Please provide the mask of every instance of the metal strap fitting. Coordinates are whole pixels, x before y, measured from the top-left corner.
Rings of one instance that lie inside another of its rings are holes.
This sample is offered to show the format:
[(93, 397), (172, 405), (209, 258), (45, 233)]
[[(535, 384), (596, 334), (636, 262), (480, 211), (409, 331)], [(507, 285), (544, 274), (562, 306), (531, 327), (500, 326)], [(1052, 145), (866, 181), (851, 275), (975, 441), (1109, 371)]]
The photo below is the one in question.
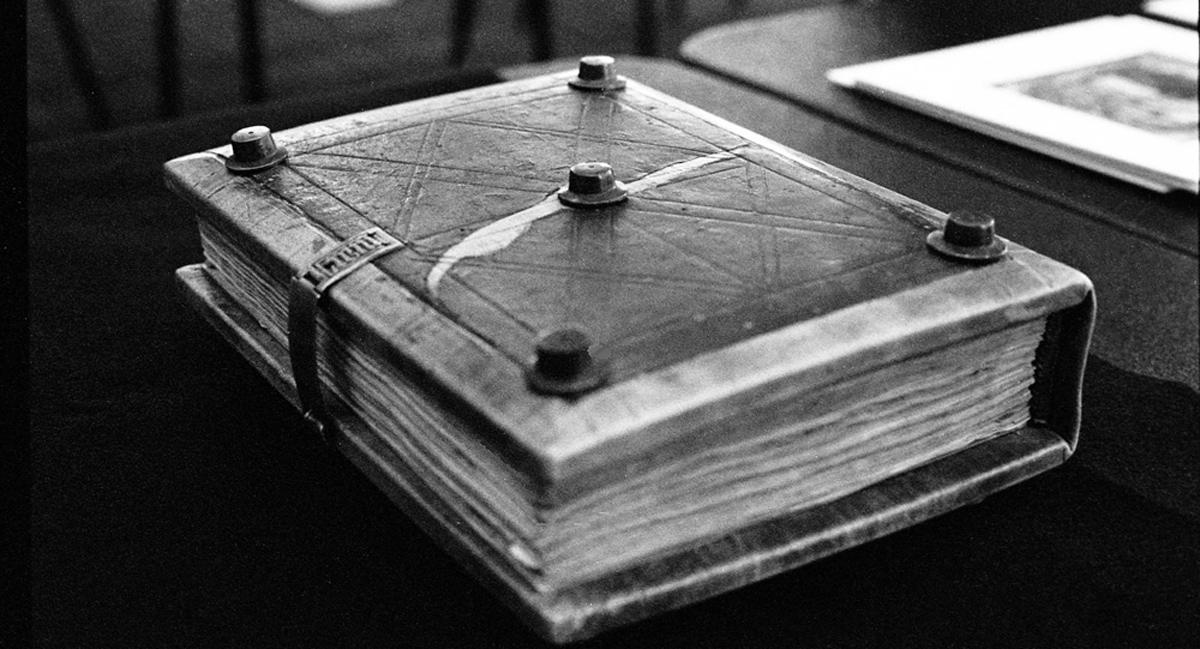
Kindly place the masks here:
[(293, 377), (305, 422), (327, 443), (332, 443), (335, 426), (329, 415), (320, 383), (317, 355), (317, 315), (322, 297), (331, 286), (371, 261), (405, 245), (378, 227), (372, 227), (349, 238), (311, 262), (306, 269), (292, 279), (289, 292), (288, 315), (288, 345)]

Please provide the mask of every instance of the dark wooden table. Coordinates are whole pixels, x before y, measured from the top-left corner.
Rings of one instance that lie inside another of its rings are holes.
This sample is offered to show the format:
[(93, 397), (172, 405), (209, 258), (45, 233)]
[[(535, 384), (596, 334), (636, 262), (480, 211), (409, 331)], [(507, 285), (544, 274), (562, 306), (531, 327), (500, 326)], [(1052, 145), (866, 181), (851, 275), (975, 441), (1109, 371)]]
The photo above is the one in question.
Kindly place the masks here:
[[(35, 646), (437, 646), (526, 647), (538, 641), (349, 465), (313, 440), (292, 408), (180, 300), (173, 285), (173, 269), (202, 259), (195, 227), (181, 203), (161, 186), (161, 162), (221, 143), (237, 128), (258, 122), (277, 129), (496, 78), (486, 75), (416, 88), (387, 88), (321, 101), (269, 104), (160, 125), (33, 146), (29, 148), (33, 634)], [(943, 209), (984, 203), (1001, 216), (1005, 235), (1086, 270), (1097, 283), (1101, 314), (1085, 383), (1083, 437), (1078, 454), (1062, 467), (966, 509), (735, 592), (598, 638), (581, 646), (731, 647), (756, 646), (1186, 646), (1200, 636), (1200, 498), (1200, 437), (1197, 433), (1195, 255), (989, 177), (784, 101), (672, 63), (633, 59), (621, 63), (624, 74)]]

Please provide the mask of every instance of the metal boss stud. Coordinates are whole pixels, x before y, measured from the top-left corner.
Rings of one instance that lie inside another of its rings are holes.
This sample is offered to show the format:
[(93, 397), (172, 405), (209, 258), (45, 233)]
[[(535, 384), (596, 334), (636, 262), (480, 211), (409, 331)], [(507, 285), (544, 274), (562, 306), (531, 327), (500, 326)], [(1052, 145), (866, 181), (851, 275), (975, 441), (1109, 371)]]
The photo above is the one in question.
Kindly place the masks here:
[(1007, 244), (1005, 240), (995, 235), (994, 219), (985, 213), (972, 210), (955, 211), (950, 214), (943, 230), (930, 233), (927, 238), (927, 245), (936, 252), (944, 256), (960, 261), (972, 263), (988, 263), (998, 260), (1006, 254)]
[(545, 394), (568, 396), (578, 394), (595, 388), (606, 382), (608, 376), (607, 365), (593, 359), (590, 353), (590, 342), (586, 334), (575, 328), (563, 328), (551, 332), (541, 337), (536, 344), (534, 362), (526, 371), (527, 382), (534, 391)]
[(570, 168), (567, 187), (558, 192), (559, 201), (569, 206), (583, 208), (603, 207), (624, 201), (628, 196), (628, 192), (624, 184), (616, 181), (611, 166), (601, 162), (586, 162), (575, 164)]
[(609, 56), (596, 55), (582, 57), (580, 60), (578, 73), (576, 77), (568, 81), (568, 85), (575, 89), (587, 91), (597, 91), (620, 90), (626, 87), (626, 79), (616, 74), (615, 67), (615, 59)]
[(236, 173), (252, 173), (272, 167), (287, 158), (288, 152), (285, 147), (277, 146), (269, 128), (258, 125), (240, 129), (233, 134), (230, 139), (234, 155), (226, 160), (226, 166), (229, 171)]

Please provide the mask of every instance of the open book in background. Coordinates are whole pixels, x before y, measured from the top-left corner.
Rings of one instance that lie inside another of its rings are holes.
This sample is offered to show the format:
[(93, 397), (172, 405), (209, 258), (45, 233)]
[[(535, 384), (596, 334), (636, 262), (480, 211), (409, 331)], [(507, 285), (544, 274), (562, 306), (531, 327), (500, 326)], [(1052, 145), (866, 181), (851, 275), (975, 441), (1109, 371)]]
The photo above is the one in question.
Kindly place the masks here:
[(1156, 16), (1184, 24), (1196, 25), (1200, 19), (1200, 3), (1196, 0), (1147, 0), (1143, 6), (1143, 11), (1149, 15)]
[(1195, 31), (1135, 16), (1109, 16), (941, 50), (834, 69), (827, 74), (831, 81), (982, 133), (1158, 191), (1183, 190), (1195, 193), (1200, 189), (1200, 139), (1198, 135), (1197, 70), (1200, 53)]

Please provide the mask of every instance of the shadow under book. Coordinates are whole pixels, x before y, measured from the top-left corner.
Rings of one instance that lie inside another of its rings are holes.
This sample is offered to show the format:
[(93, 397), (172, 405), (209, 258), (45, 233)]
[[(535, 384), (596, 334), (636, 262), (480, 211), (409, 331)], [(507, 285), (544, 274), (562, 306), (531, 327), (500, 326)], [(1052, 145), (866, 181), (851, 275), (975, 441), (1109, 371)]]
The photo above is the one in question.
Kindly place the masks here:
[(375, 110), (272, 134), (262, 126), (239, 131), (232, 144), (167, 162), (167, 183), (193, 206), (202, 236), (205, 262), (180, 269), (177, 277), (195, 307), (334, 444), (431, 535), (544, 637), (567, 642), (750, 583), (948, 511), (1057, 465), (1073, 452), (1079, 427), (1079, 391), (1094, 310), (1091, 283), (1075, 270), (993, 235), (987, 218), (945, 215), (634, 82), (615, 77), (609, 62), (586, 59), (580, 70), (491, 86)]

